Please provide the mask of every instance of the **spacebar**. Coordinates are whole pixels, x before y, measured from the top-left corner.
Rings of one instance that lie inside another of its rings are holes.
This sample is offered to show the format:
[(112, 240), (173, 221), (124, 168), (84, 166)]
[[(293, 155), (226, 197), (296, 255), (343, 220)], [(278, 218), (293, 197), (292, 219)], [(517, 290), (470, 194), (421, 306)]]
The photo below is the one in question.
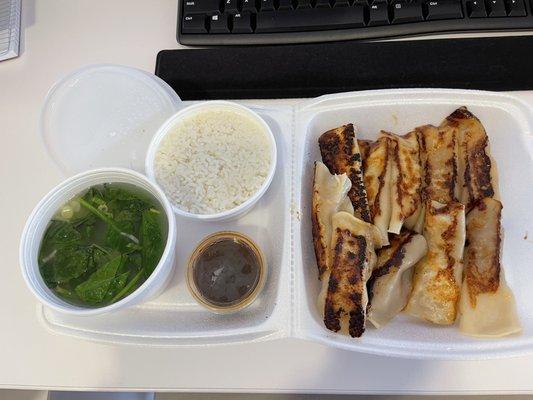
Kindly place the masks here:
[(308, 30), (322, 30), (351, 28), (364, 26), (364, 14), (363, 7), (359, 5), (355, 5), (351, 7), (343, 7), (328, 9), (323, 8), (269, 11), (265, 11), (257, 13), (257, 19), (256, 32), (264, 33), (297, 31)]

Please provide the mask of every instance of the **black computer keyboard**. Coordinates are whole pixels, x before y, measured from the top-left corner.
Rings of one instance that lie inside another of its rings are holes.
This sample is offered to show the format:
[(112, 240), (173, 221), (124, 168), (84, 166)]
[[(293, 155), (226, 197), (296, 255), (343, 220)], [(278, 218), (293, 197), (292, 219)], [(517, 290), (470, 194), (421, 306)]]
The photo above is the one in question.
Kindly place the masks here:
[(180, 43), (195, 45), (232, 45), (317, 42), (356, 39), (369, 39), (451, 32), (526, 30), (533, 30), (533, 0), (260, 0), (180, 0), (177, 36)]

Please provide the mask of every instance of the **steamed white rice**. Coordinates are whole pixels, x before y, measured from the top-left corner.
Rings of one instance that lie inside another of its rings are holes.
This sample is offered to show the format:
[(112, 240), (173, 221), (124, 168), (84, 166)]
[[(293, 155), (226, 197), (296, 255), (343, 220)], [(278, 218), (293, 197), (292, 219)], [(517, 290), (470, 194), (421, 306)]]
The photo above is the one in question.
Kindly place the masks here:
[(171, 201), (180, 209), (196, 214), (213, 214), (234, 208), (250, 198), (262, 185), (267, 177), (270, 166), (270, 144), (267, 134), (261, 125), (247, 116), (234, 111), (223, 109), (214, 109), (200, 112), (185, 118), (172, 128), (162, 141), (156, 153), (154, 167), (156, 179)]

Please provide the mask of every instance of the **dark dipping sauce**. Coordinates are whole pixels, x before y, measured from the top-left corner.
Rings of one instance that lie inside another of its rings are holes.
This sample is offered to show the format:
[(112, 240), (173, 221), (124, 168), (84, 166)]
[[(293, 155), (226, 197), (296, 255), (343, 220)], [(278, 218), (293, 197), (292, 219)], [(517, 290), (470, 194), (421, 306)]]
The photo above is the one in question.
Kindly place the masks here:
[(263, 261), (260, 253), (255, 244), (245, 237), (236, 233), (220, 233), (207, 238), (199, 246), (192, 257), (190, 266), (192, 275), (193, 291), (197, 291), (196, 295), (208, 305), (223, 309), (248, 304), (247, 299), (254, 294), (260, 282), (263, 271)]

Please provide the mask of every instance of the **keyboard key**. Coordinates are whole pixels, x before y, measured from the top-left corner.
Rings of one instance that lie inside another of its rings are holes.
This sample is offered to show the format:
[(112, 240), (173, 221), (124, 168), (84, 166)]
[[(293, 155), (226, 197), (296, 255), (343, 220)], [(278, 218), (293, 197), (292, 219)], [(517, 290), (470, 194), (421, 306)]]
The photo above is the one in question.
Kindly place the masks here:
[(508, 16), (512, 17), (525, 16), (527, 15), (524, 2), (523, 0), (509, 0), (507, 4), (507, 8)]
[(303, 9), (310, 8), (312, 7), (311, 2), (311, 0), (298, 0), (297, 3), (297, 9)]
[(274, 9), (274, 1), (272, 0), (261, 0), (260, 3), (261, 11), (273, 11)]
[(251, 24), (251, 15), (248, 13), (242, 12), (244, 13), (239, 13), (234, 15), (233, 18), (233, 26), (232, 33), (252, 33), (253, 31)]
[(205, 15), (186, 15), (183, 19), (182, 28), (182, 33), (197, 34), (207, 33)]
[(229, 13), (239, 13), (237, 0), (224, 0), (224, 12)]
[(408, 22), (415, 22), (424, 20), (421, 4), (417, 2), (405, 3), (397, 2), (392, 5), (393, 15), (392, 23), (394, 24)]
[(210, 25), (209, 32), (212, 33), (230, 33), (230, 31), (228, 25), (228, 16), (225, 14), (215, 14), (210, 17)]
[(257, 25), (256, 32), (260, 33), (277, 32), (306, 31), (364, 27), (364, 16), (363, 7), (359, 6), (355, 6), (347, 8), (330, 8), (299, 9), (292, 11), (265, 12), (257, 14)]
[(315, 4), (315, 7), (320, 8), (330, 8), (331, 6), (330, 1), (328, 0), (317, 0)]
[(204, 13), (219, 12), (220, 4), (219, 0), (184, 0), (183, 13), (184, 15), (198, 13)]
[(482, 18), (487, 17), (487, 14), (485, 4), (483, 0), (472, 0), (468, 2), (469, 17), (472, 18)]
[(349, 7), (350, 5), (349, 1), (347, 0), (336, 0), (334, 3), (334, 7)]
[(279, 0), (278, 7), (279, 10), (289, 10), (293, 8), (292, 5), (292, 1), (290, 0)]
[(370, 26), (385, 25), (389, 25), (388, 10), (388, 6), (386, 2), (375, 2), (375, 0), (369, 8), (369, 20), (368, 25)]
[(242, 0), (242, 11), (246, 11), (253, 12), (253, 13), (257, 12), (257, 9), (255, 0)]
[(457, 0), (449, 1), (451, 0), (431, 0), (426, 3), (427, 10), (427, 14), (426, 19), (429, 20), (456, 19), (463, 18), (461, 2)]
[(487, 2), (488, 14), (489, 17), (503, 17), (507, 16), (507, 12), (506, 12), (504, 0), (488, 0)]

